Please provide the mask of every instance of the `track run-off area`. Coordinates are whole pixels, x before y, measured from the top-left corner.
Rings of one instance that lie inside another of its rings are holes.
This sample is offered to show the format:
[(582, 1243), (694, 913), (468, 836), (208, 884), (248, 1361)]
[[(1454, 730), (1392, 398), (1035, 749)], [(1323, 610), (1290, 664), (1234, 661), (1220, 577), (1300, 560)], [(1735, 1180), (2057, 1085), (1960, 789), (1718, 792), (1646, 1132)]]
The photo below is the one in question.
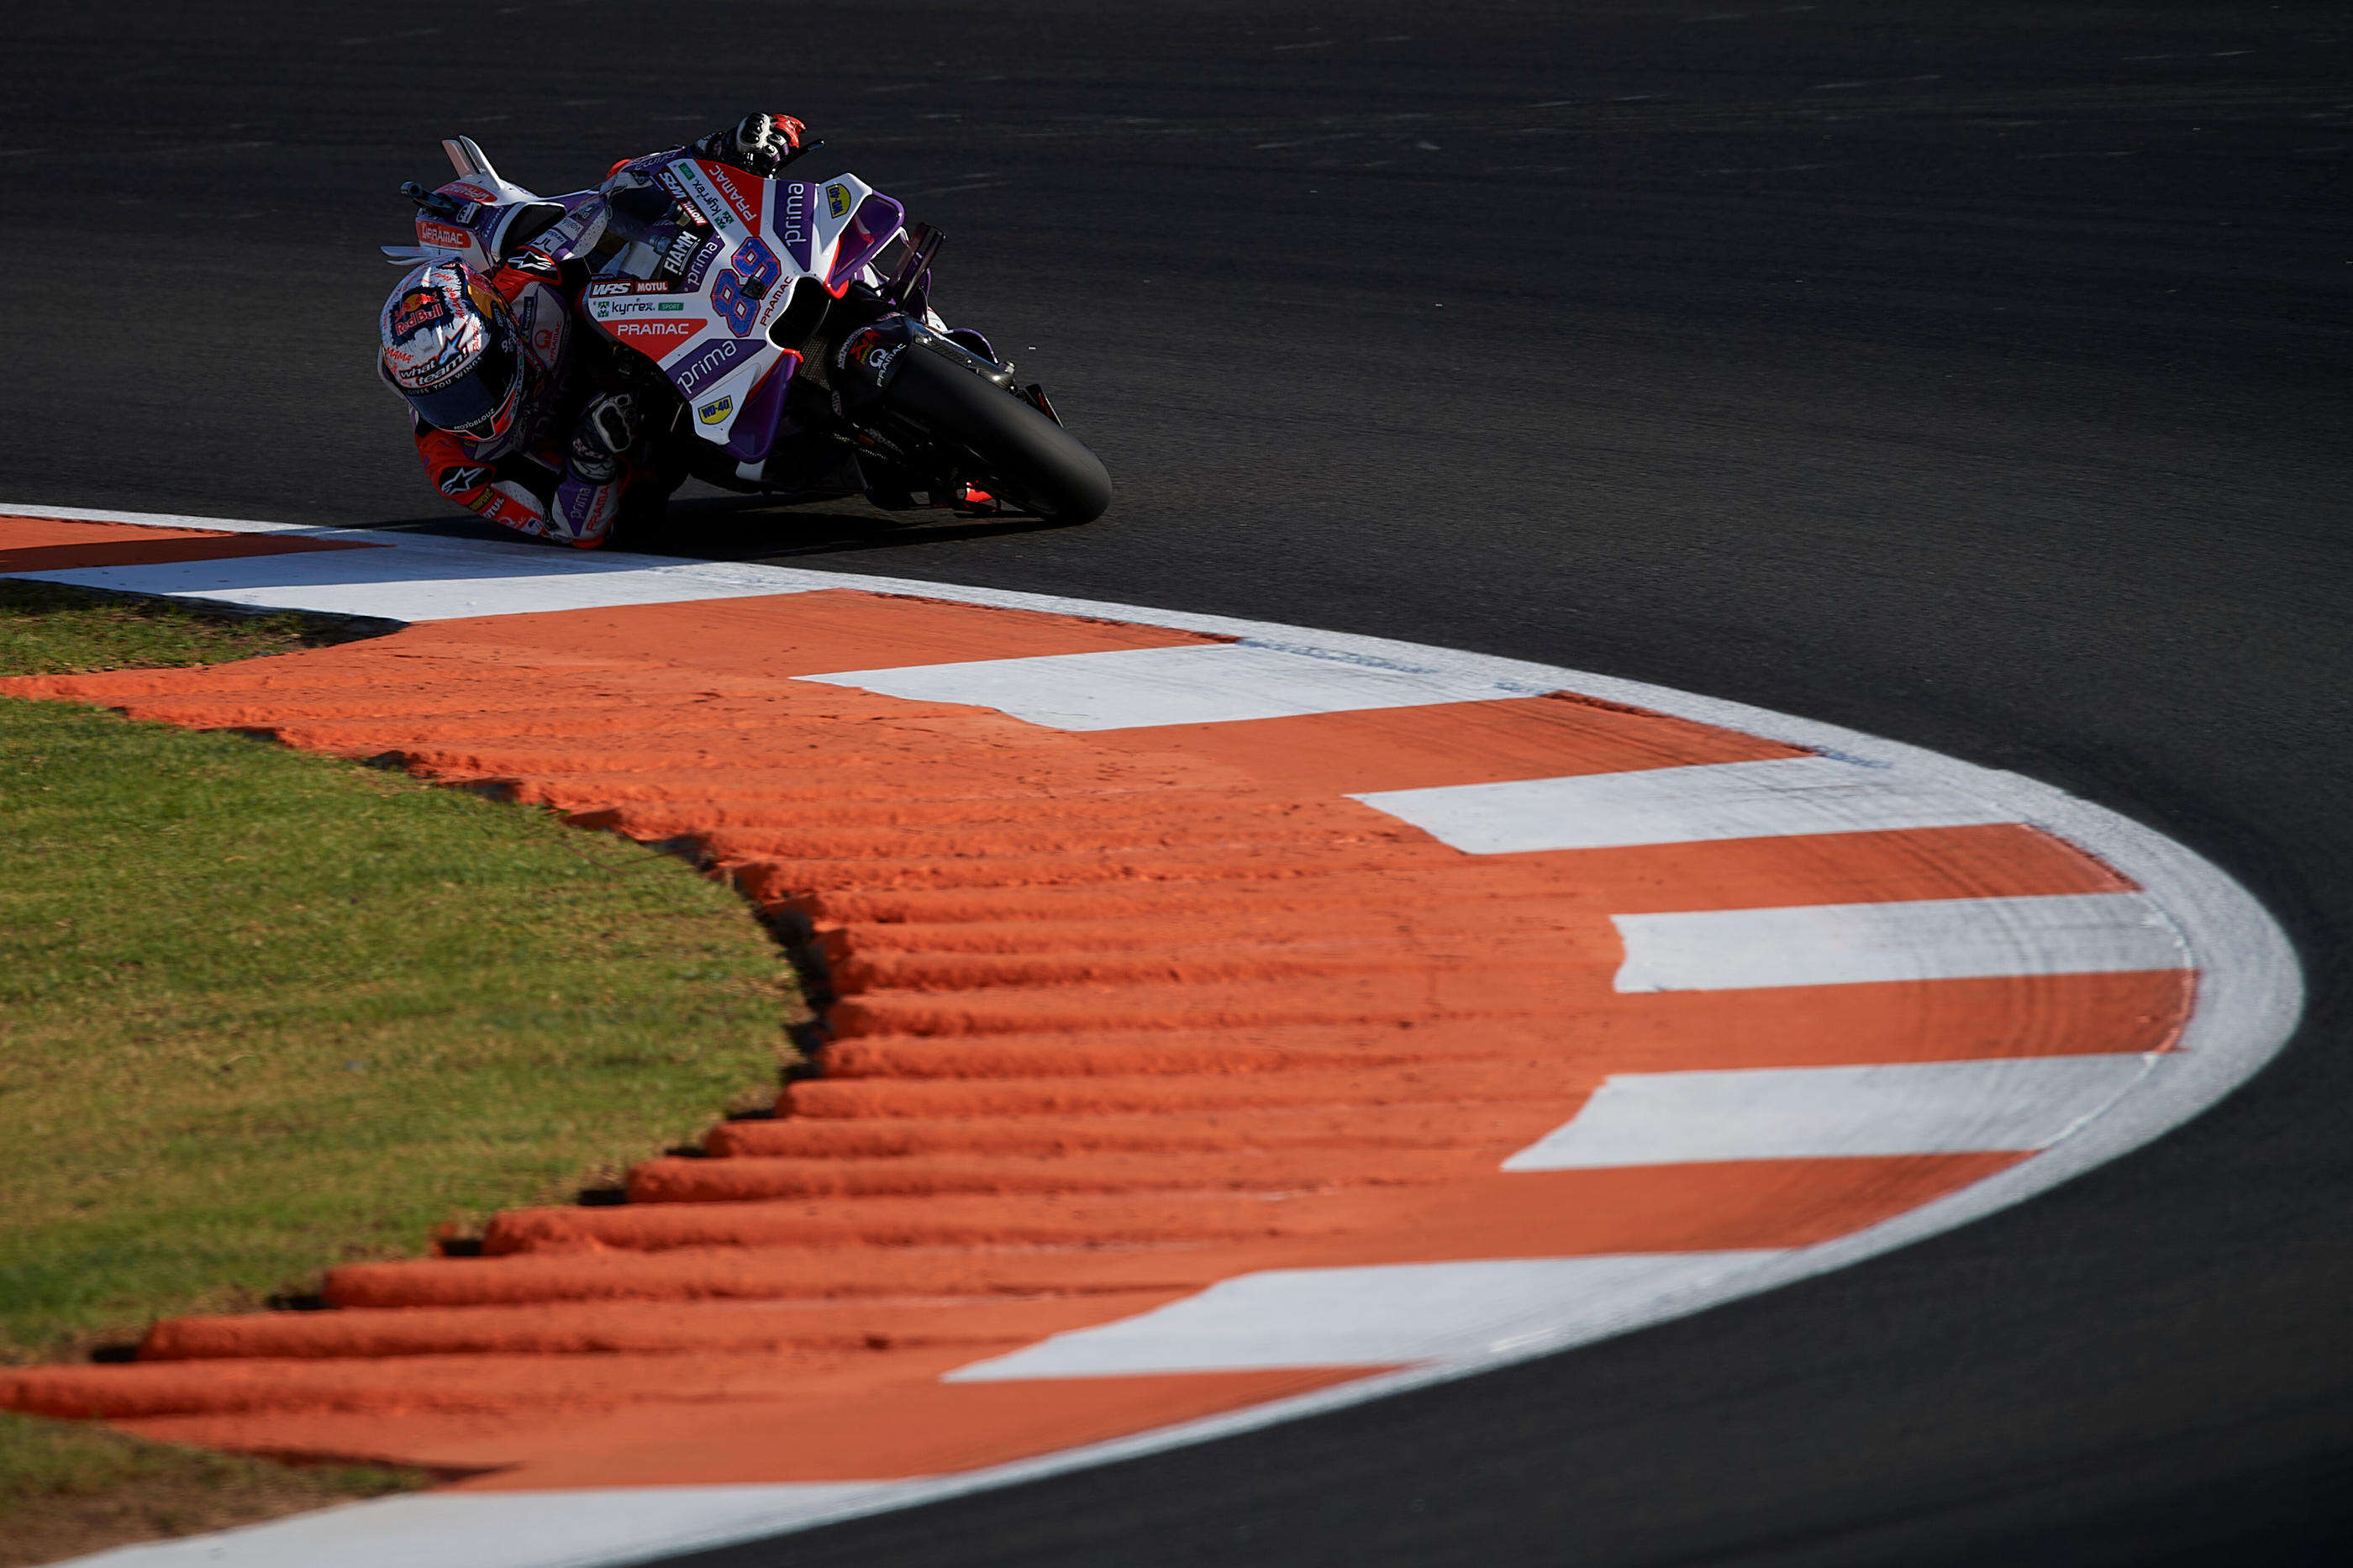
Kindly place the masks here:
[(0, 1405), (199, 1445), (422, 1466), (465, 1479), (442, 1490), (119, 1554), (130, 1563), (555, 1568), (711, 1547), (1209, 1438), (1509, 1365), (1834, 1269), (2015, 1204), (2194, 1117), (2268, 1060), (2295, 1026), (2303, 988), (2285, 938), (2237, 883), (2177, 843), (2042, 784), (1802, 719), (1577, 671), (1295, 626), (899, 580), (292, 525), (20, 510), (0, 519), (0, 573), (100, 589), (407, 621), (385, 637), (205, 669), (15, 679), (0, 692), (105, 703), (136, 718), (237, 731), (489, 791), (694, 857), (815, 944), (832, 995), (819, 1075), (786, 1085), (773, 1118), (723, 1122), (700, 1156), (648, 1159), (616, 1204), (502, 1213), (467, 1255), (331, 1269), (322, 1310), (165, 1321), (131, 1363), (0, 1373)]

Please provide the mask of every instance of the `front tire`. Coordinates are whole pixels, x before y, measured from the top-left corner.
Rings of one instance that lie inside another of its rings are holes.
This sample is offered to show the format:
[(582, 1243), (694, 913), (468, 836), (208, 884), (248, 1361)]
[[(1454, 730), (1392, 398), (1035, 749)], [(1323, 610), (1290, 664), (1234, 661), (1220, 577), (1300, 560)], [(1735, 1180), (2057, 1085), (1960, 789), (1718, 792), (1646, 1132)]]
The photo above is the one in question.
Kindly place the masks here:
[(934, 440), (969, 457), (984, 489), (1055, 522), (1076, 524), (1092, 521), (1105, 510), (1112, 498), (1111, 481), (1101, 459), (1028, 401), (996, 385), (945, 355), (914, 342), (902, 351), (899, 367), (882, 395), (886, 406), (922, 428)]

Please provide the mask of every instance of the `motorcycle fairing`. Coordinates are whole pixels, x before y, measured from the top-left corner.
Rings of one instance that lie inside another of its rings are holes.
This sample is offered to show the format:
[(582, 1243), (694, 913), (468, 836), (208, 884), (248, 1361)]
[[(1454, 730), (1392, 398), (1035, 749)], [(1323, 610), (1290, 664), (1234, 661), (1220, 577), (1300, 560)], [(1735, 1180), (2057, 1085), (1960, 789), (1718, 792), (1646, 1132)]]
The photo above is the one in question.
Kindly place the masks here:
[(768, 427), (760, 431), (757, 419), (744, 430), (742, 462), (764, 458), (774, 436), (775, 414), (781, 409), (782, 383), (772, 398), (755, 399), (754, 395), (781, 364), (786, 378), (799, 358), (762, 338), (738, 333), (716, 315), (710, 296), (719, 279), (733, 272), (714, 263), (698, 288), (660, 280), (600, 279), (590, 282), (583, 297), (584, 314), (613, 341), (655, 362), (695, 415), (691, 426), (698, 437), (733, 450), (738, 444), (738, 426), (756, 402)]
[[(904, 226), (904, 210), (901, 204), (845, 177), (825, 185), (828, 213), (834, 212), (837, 202), (849, 206), (850, 216), (840, 236), (836, 258), (828, 274), (828, 288), (839, 298), (858, 275)], [(856, 192), (863, 191), (863, 196), (851, 199)]]
[(379, 247), (386, 259), (402, 266), (454, 259), (485, 274), (513, 248), (508, 244), (519, 223), (530, 223), (524, 236), (557, 256), (594, 245), (596, 235), (583, 228), (601, 229), (599, 195), (593, 189), (544, 199), (502, 177), (470, 138), (460, 136), (442, 142), (457, 175), (434, 194), (449, 198), (452, 212), (438, 215), (419, 211), (416, 220), (417, 245)]
[(691, 253), (681, 235), (698, 236), (693, 226), (669, 226), (646, 248), (659, 258), (677, 245), (682, 260), (677, 269), (649, 277), (602, 276), (590, 283), (584, 297), (585, 314), (614, 341), (655, 361), (691, 411), (691, 429), (744, 464), (760, 463), (773, 446), (789, 383), (801, 360), (796, 348), (773, 342), (769, 335), (802, 289), (820, 288), (838, 297), (899, 230), (903, 211), (849, 174), (817, 183), (762, 179), (712, 161), (680, 154), (645, 171), (705, 221), (712, 245), (698, 240)]
[(472, 180), (457, 180), (445, 184), (436, 193), (452, 197), (459, 205), (453, 216), (440, 217), (420, 211), (415, 221), (417, 245), (379, 247), (387, 259), (407, 267), (422, 261), (458, 261), (486, 274), (515, 247), (509, 242), (518, 225), (530, 220), (535, 226), (525, 231), (525, 242), (559, 258), (591, 248), (601, 232), (601, 205), (594, 190), (542, 199), (523, 191), (513, 201), (482, 201), (483, 186)]

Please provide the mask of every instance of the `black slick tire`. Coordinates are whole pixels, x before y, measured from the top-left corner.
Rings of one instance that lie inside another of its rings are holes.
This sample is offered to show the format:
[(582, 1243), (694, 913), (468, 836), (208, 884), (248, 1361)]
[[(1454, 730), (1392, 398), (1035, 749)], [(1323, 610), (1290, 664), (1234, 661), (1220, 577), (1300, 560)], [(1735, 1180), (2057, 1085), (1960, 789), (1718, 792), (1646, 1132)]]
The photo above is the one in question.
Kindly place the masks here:
[(1101, 515), (1112, 500), (1112, 486), (1103, 462), (1074, 437), (1022, 397), (1001, 389), (954, 360), (916, 344), (907, 349), (882, 395), (891, 409), (922, 427), (934, 439), (968, 454), (982, 479), (979, 482), (1008, 501), (1058, 523), (1084, 523)]

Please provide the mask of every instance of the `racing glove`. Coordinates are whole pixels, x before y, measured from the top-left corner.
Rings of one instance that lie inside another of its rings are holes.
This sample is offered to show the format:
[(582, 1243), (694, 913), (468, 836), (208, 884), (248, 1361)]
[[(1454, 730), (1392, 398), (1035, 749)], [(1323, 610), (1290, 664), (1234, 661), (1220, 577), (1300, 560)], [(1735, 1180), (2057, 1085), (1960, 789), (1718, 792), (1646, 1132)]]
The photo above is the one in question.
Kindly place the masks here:
[(748, 116), (733, 128), (713, 132), (694, 145), (703, 156), (733, 164), (763, 178), (773, 176), (790, 154), (801, 147), (807, 132), (803, 122), (790, 116), (757, 113)]
[(592, 485), (608, 484), (619, 475), (623, 458), (636, 444), (638, 434), (637, 399), (630, 392), (610, 392), (595, 395), (583, 407), (571, 441), (566, 468), (573, 478)]

